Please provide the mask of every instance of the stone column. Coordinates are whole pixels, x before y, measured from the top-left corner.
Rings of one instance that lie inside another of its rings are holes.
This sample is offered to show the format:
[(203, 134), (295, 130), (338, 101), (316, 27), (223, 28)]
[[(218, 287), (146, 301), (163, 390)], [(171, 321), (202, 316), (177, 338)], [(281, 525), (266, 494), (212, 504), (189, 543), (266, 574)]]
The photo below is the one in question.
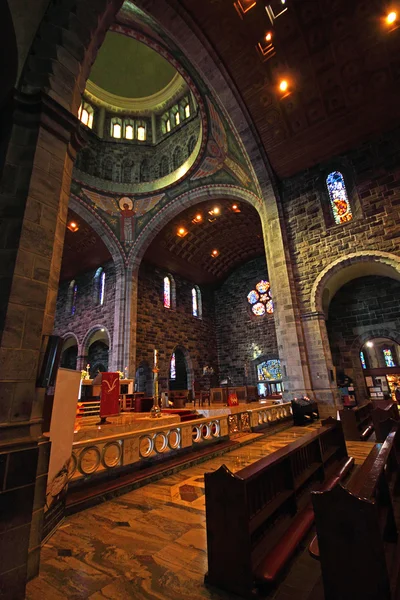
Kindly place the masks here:
[(152, 141), (153, 145), (156, 145), (157, 141), (157, 133), (156, 116), (154, 112), (151, 114), (151, 118), (152, 136)]
[(1, 308), (0, 337), (0, 464), (8, 465), (7, 469), (0, 468), (0, 483), (4, 505), (1, 509), (0, 546), (0, 587), (4, 598), (23, 598), (27, 574), (34, 575), (39, 565), (40, 542), (47, 475), (48, 443), (43, 440), (41, 426), (43, 407), (43, 390), (36, 389), (36, 380), (43, 336), (52, 333), (64, 238), (73, 163), (79, 143), (74, 133), (77, 129), (77, 119), (48, 96), (36, 96), (18, 95), (15, 100), (11, 131), (0, 186), (0, 304)]
[(334, 371), (325, 319), (325, 314), (318, 312), (311, 312), (302, 315), (303, 328), (306, 345), (312, 388), (318, 401), (320, 415), (323, 419), (329, 416), (336, 418), (338, 409), (342, 407), (334, 376)]
[(105, 107), (101, 106), (102, 107), (98, 107), (97, 124), (96, 128), (98, 136), (101, 138), (105, 137), (104, 136), (104, 127), (105, 123), (106, 111)]

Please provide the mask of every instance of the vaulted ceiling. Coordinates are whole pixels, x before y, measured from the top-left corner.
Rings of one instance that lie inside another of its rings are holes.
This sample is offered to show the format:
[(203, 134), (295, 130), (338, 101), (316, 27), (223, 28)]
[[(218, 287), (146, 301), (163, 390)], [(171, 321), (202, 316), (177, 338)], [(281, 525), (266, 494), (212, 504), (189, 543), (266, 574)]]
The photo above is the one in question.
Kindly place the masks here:
[[(389, 27), (384, 18), (391, 6), (382, 0), (235, 0), (200, 2), (196, 0), (181, 0), (201, 35), (205, 35), (233, 79), (252, 118), (274, 169), (279, 176), (285, 177), (330, 158), (357, 145), (372, 136), (399, 123), (400, 71), (400, 28)], [(279, 91), (279, 81), (286, 79), (289, 86), (285, 94)], [(268, 52), (265, 36), (271, 32), (272, 50)], [(271, 22), (265, 7), (276, 16), (285, 8), (284, 12)], [(266, 55), (262, 56), (257, 46), (260, 41)]]
[[(223, 280), (236, 267), (251, 259), (265, 254), (261, 223), (258, 213), (252, 206), (246, 203), (236, 203), (226, 200), (218, 200), (218, 202), (204, 202), (182, 212), (169, 223), (155, 238), (146, 251), (144, 259), (166, 270), (180, 275), (198, 284), (210, 284)], [(219, 216), (210, 215), (209, 211), (216, 207), (220, 208)], [(189, 233), (181, 238), (176, 234), (181, 227)], [(202, 220), (198, 223), (192, 222), (196, 215), (202, 215)], [(240, 212), (234, 212), (231, 206), (237, 206)], [(218, 250), (218, 256), (212, 256), (213, 250)]]

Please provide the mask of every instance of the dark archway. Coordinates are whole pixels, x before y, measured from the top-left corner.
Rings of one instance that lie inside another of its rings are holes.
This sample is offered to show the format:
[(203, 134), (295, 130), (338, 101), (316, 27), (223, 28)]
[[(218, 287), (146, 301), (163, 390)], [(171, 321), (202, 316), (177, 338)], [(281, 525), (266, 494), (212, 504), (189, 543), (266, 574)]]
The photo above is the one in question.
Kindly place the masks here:
[(151, 368), (147, 362), (141, 362), (136, 372), (135, 379), (135, 391), (144, 393), (147, 396), (153, 396), (153, 376)]
[[(184, 353), (180, 348), (176, 348), (171, 356), (169, 376), (169, 390), (184, 390), (188, 389), (188, 370)], [(172, 365), (175, 358), (175, 373), (172, 372)], [(175, 374), (175, 377), (172, 376)]]
[(90, 365), (90, 373), (91, 377), (95, 377), (98, 372), (108, 371), (108, 366), (109, 348), (108, 344), (101, 340), (96, 340), (89, 346), (88, 355), (88, 361)]

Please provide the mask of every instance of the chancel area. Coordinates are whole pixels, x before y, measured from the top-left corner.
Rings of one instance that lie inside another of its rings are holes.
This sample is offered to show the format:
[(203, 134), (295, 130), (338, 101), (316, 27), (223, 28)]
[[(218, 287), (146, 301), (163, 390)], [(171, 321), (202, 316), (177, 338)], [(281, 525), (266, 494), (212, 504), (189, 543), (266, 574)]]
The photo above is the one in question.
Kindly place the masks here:
[(0, 280), (0, 598), (6, 600), (109, 599), (221, 600), (256, 597), (280, 600), (396, 600), (400, 599), (399, 494), (400, 454), (400, 140), (399, 93), (400, 5), (379, 1), (234, 0), (92, 0), (6, 0), (0, 8)]

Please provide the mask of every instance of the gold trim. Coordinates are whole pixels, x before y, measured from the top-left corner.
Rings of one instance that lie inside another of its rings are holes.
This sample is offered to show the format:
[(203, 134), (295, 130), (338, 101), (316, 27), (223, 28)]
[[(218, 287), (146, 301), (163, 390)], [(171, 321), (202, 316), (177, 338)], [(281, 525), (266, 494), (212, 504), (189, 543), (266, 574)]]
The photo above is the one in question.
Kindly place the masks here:
[(171, 101), (189, 89), (185, 81), (179, 73), (177, 72), (167, 86), (161, 90), (150, 96), (142, 98), (129, 98), (116, 95), (107, 91), (88, 80), (85, 91), (85, 97), (95, 105), (104, 107), (112, 112), (128, 114), (136, 114), (144, 115), (165, 110)]

